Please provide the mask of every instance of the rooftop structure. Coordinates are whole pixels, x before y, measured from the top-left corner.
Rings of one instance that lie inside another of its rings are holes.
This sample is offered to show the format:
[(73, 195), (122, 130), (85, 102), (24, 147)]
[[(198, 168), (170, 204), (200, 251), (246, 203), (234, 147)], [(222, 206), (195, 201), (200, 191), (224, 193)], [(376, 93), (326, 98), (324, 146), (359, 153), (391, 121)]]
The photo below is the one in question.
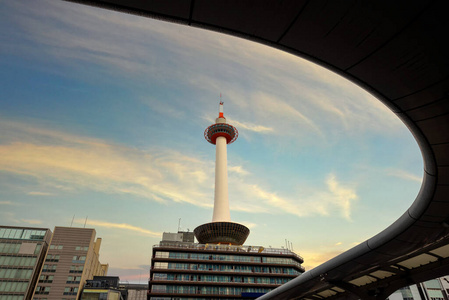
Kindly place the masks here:
[(118, 276), (94, 276), (94, 278), (90, 280), (87, 280), (79, 300), (127, 300), (127, 290), (119, 288), (119, 280), (120, 280)]
[(223, 112), (223, 102), (221, 101), (219, 105), (219, 114), (215, 124), (210, 125), (204, 132), (204, 136), (209, 143), (216, 145), (215, 183), (214, 208), (212, 222), (201, 225), (194, 229), (194, 233), (199, 243), (208, 244), (206, 243), (221, 244), (243, 245), (251, 231), (246, 226), (236, 223), (231, 222), (229, 206), (228, 191), (227, 154), (227, 144), (233, 143), (238, 138), (238, 132), (235, 127), (227, 123), (226, 119)]

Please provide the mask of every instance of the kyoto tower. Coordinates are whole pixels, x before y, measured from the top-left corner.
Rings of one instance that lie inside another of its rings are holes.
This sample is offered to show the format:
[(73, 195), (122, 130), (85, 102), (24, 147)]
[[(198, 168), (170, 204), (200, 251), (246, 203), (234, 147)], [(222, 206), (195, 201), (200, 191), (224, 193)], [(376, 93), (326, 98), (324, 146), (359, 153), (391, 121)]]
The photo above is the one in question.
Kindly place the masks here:
[(223, 102), (221, 101), (219, 107), (219, 115), (214, 124), (210, 125), (204, 132), (205, 139), (210, 143), (216, 145), (215, 183), (215, 187), (214, 208), (212, 222), (201, 225), (194, 229), (194, 233), (199, 243), (204, 244), (212, 243), (213, 244), (224, 244), (243, 245), (248, 236), (250, 231), (246, 226), (236, 223), (231, 222), (230, 215), (228, 195), (227, 153), (227, 145), (235, 141), (238, 136), (238, 132), (235, 127), (227, 123), (223, 113)]

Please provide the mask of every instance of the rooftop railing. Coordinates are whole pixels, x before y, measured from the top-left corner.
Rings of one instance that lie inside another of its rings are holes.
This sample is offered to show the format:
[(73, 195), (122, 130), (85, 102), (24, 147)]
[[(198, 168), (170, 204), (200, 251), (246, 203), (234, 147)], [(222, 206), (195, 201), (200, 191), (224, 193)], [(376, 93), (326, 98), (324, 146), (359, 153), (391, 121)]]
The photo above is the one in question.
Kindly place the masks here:
[(223, 244), (206, 244), (190, 243), (182, 242), (162, 241), (160, 244), (152, 246), (155, 248), (162, 247), (170, 247), (179, 249), (191, 249), (209, 251), (213, 250), (218, 251), (238, 252), (240, 253), (247, 252), (254, 253), (275, 254), (288, 255), (292, 255), (298, 258), (302, 261), (304, 261), (302, 257), (296, 253), (288, 249), (282, 248), (267, 248), (260, 246), (248, 246), (244, 245), (240, 246)]

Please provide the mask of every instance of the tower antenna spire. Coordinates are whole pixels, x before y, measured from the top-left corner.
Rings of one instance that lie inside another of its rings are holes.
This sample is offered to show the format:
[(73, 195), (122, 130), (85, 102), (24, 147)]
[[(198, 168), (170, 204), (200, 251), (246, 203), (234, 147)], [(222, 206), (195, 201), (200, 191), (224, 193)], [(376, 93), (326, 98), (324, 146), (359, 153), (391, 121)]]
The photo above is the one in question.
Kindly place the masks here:
[(219, 109), (219, 118), (223, 118), (225, 119), (224, 115), (223, 106), (224, 102), (221, 99), (221, 94), (220, 92), (220, 96)]

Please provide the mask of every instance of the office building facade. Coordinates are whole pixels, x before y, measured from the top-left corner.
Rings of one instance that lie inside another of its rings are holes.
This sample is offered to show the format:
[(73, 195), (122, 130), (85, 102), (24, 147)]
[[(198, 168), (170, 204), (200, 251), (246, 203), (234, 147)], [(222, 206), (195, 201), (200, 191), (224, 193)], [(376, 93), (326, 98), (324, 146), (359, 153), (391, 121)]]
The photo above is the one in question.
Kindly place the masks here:
[(305, 271), (302, 265), (303, 259), (295, 253), (287, 249), (283, 249), (223, 244), (204, 244), (184, 242), (163, 239), (160, 244), (153, 247), (149, 286), (149, 300), (162, 300), (177, 299), (181, 300), (194, 299), (253, 299), (272, 290), (277, 287), (289, 281)]
[(55, 227), (51, 242), (39, 276), (39, 280), (35, 289), (33, 300), (74, 300), (78, 299), (86, 280), (91, 279), (95, 276), (103, 276), (107, 274), (108, 266), (100, 263), (99, 258), (99, 252), (101, 244), (101, 238), (95, 239), (96, 233), (94, 229), (86, 228), (62, 227)]
[(38, 278), (39, 272), (43, 264), (45, 257), (51, 238), (51, 230), (44, 228), (16, 227), (11, 226), (0, 226), (0, 300), (26, 300), (31, 299)]

